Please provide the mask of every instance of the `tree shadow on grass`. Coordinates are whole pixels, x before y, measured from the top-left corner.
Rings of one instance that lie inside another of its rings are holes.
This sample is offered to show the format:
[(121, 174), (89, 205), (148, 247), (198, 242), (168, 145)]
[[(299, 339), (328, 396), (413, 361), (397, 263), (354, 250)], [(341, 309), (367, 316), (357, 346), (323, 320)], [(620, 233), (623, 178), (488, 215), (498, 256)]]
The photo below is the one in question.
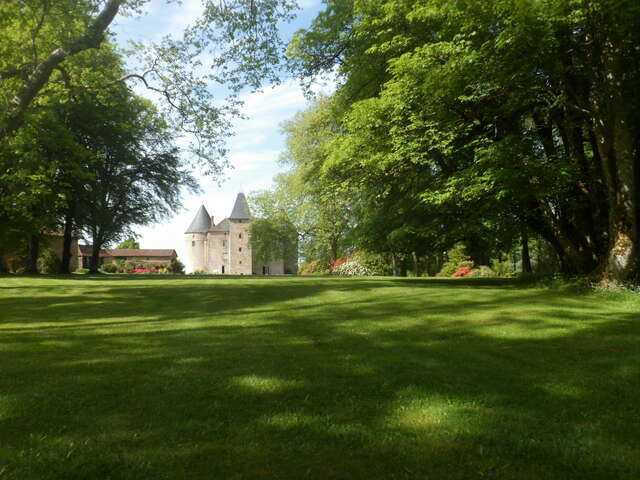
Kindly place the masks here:
[[(78, 296), (75, 301), (51, 303), (25, 302), (14, 308), (11, 301), (0, 303), (0, 311), (13, 314), (19, 310), (34, 318), (71, 313), (63, 330), (47, 326), (33, 330), (10, 327), (0, 338), (0, 446), (0, 472), (4, 461), (7, 476), (147, 478), (492, 478), (636, 478), (640, 467), (636, 447), (640, 438), (634, 404), (639, 392), (639, 327), (635, 313), (585, 297), (569, 297), (537, 290), (482, 292), (456, 299), (456, 289), (442, 292), (431, 286), (386, 292), (366, 281), (350, 281), (351, 297), (344, 299), (331, 281), (283, 287), (267, 282), (242, 292), (235, 286), (184, 288), (173, 285), (135, 291), (117, 286)], [(87, 329), (100, 308), (107, 323)], [(97, 308), (96, 297), (107, 296), (112, 300)]]

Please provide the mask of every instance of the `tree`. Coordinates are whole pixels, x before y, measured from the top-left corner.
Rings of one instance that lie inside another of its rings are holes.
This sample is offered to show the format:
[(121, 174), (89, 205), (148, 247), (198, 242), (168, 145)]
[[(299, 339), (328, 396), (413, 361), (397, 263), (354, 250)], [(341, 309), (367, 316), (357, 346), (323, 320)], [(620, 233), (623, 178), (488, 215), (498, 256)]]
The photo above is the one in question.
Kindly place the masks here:
[(286, 262), (292, 259), (297, 259), (298, 255), (298, 234), (293, 224), (285, 217), (281, 215), (274, 216), (276, 217), (254, 219), (250, 226), (250, 239), (253, 253), (256, 259), (265, 263), (275, 260), (282, 259)]
[(183, 168), (166, 123), (149, 102), (131, 94), (124, 88), (109, 102), (92, 109), (84, 109), (80, 106), (75, 115), (82, 125), (76, 125), (78, 137), (83, 140), (86, 150), (92, 154), (86, 166), (94, 175), (85, 185), (78, 198), (78, 223), (92, 239), (93, 255), (90, 269), (97, 272), (100, 248), (131, 234), (130, 227), (134, 225), (144, 225), (157, 221), (180, 207), (180, 188), (196, 189), (196, 183), (192, 176)]
[(134, 237), (129, 237), (129, 238), (122, 242), (117, 246), (117, 249), (139, 249), (140, 247), (139, 242), (136, 241)]
[[(228, 117), (239, 113), (237, 93), (246, 87), (257, 89), (267, 81), (276, 80), (281, 48), (278, 24), (291, 19), (296, 4), (288, 0), (265, 0), (229, 2), (204, 1), (202, 16), (179, 36), (163, 38), (160, 42), (148, 42), (132, 45), (135, 56), (129, 63), (134, 69), (121, 75), (115, 75), (100, 83), (90, 83), (68, 71), (67, 65), (73, 58), (103, 46), (113, 20), (122, 12), (137, 13), (149, 0), (63, 0), (52, 2), (48, 0), (6, 0), (0, 4), (0, 124), (0, 144), (11, 137), (33, 111), (33, 102), (52, 82), (60, 81), (70, 85), (99, 91), (115, 83), (140, 84), (161, 98), (160, 108), (172, 128), (194, 138), (188, 150), (207, 163), (211, 173), (218, 173), (225, 164), (219, 160), (224, 154), (224, 139), (229, 129)], [(231, 94), (221, 103), (214, 98), (212, 84), (225, 85)]]
[[(407, 189), (409, 201), (429, 206), (439, 223), (449, 226), (483, 214), (482, 223), (503, 224), (500, 230), (516, 230), (522, 223), (554, 246), (565, 272), (597, 275), (606, 281), (623, 281), (638, 267), (638, 140), (640, 136), (638, 101), (633, 93), (640, 83), (638, 2), (608, 0), (595, 2), (495, 0), (486, 2), (389, 1), (331, 2), (308, 31), (299, 32), (290, 52), (298, 72), (311, 77), (338, 67), (342, 79), (335, 100), (341, 105), (343, 134), (328, 157), (331, 165), (342, 172), (369, 197), (390, 195), (394, 188), (382, 192), (371, 179), (403, 175), (408, 183), (419, 177), (420, 189)], [(384, 75), (377, 75), (365, 65), (384, 65)]]
[(306, 110), (298, 113), (294, 118), (283, 125), (283, 130), (286, 136), (286, 148), (279, 161), (290, 168), (289, 172), (276, 178), (277, 188), (285, 192), (282, 197), (292, 199), (296, 206), (293, 220), (302, 236), (303, 246), (314, 258), (319, 258), (326, 252), (331, 262), (335, 261), (347, 245), (344, 244), (351, 227), (352, 219), (351, 208), (352, 202), (348, 186), (340, 177), (320, 174), (325, 168), (332, 145), (341, 135), (336, 115), (328, 99), (321, 97), (315, 100)]

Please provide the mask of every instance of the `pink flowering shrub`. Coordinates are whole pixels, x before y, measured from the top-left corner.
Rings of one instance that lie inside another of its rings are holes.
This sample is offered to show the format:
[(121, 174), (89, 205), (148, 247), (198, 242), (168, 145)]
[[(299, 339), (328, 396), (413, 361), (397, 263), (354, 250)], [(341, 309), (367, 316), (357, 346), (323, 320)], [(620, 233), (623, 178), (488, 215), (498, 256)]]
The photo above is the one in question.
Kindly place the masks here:
[(470, 268), (465, 266), (459, 268), (450, 276), (455, 277), (461, 277), (470, 275), (472, 272)]

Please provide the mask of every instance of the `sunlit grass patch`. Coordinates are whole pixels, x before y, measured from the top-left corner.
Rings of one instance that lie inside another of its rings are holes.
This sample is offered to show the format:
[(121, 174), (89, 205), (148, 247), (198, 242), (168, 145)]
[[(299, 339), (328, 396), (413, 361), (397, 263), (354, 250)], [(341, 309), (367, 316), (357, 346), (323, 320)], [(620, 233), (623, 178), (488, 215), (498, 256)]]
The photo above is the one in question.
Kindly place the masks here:
[(635, 414), (640, 396), (640, 304), (608, 294), (588, 294), (526, 287), (511, 283), (416, 279), (255, 278), (113, 277), (34, 278), (0, 277), (0, 478), (141, 478), (363, 478), (640, 479), (640, 416)]

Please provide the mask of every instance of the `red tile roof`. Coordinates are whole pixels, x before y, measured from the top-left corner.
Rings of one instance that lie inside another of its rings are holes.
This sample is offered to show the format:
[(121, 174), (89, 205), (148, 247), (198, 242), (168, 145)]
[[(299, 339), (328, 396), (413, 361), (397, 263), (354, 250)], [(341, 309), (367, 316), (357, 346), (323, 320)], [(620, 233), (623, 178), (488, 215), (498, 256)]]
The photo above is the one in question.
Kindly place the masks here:
[[(173, 257), (178, 255), (174, 249), (112, 249), (110, 250), (102, 250), (100, 253), (100, 257), (105, 257), (109, 256), (118, 257)], [(89, 245), (79, 245), (80, 256), (91, 256), (93, 252), (93, 246)]]
[(101, 253), (101, 256), (132, 257), (170, 257), (177, 256), (176, 250), (170, 249), (113, 249), (111, 250), (106, 250)]

